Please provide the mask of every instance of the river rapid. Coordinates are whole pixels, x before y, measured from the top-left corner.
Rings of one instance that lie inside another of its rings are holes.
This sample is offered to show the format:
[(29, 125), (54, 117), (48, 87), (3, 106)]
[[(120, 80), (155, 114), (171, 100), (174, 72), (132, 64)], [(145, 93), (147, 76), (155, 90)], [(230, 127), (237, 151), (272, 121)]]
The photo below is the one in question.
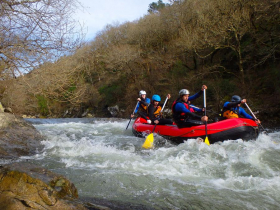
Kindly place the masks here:
[(209, 146), (194, 139), (189, 140), (179, 145), (175, 145), (155, 134), (155, 150), (146, 150), (141, 148), (145, 139), (136, 137), (132, 134), (131, 125), (125, 130), (128, 120), (120, 119), (103, 119), (83, 118), (81, 119), (28, 119), (47, 139), (41, 143), (45, 146), (43, 152), (31, 157), (22, 157), (20, 161), (29, 161), (42, 166), (67, 177), (74, 183), (78, 190), (81, 198), (89, 202), (109, 203), (112, 209), (280, 209), (280, 130), (270, 130), (268, 135), (260, 134), (256, 141), (230, 140), (221, 143), (217, 143)]

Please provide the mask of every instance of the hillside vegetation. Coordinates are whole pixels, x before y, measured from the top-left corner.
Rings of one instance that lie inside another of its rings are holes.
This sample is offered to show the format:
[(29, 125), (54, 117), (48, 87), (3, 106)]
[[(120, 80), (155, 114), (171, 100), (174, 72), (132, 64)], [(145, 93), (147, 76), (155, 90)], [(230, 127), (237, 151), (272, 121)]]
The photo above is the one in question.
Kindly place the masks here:
[[(167, 93), (171, 93), (172, 101), (177, 99), (179, 89), (186, 88), (193, 94), (199, 90), (202, 84), (207, 84), (207, 106), (213, 111), (209, 113), (215, 115), (221, 108), (223, 103), (230, 98), (233, 94), (237, 94), (246, 99), (252, 110), (261, 112), (256, 116), (274, 123), (279, 119), (280, 95), (280, 62), (280, 33), (279, 0), (182, 0), (176, 1), (135, 21), (117, 25), (107, 25), (95, 38), (92, 42), (86, 43), (73, 54), (61, 58), (54, 63), (45, 63), (27, 74), (16, 79), (6, 80), (1, 82), (2, 103), (12, 108), (16, 113), (38, 115), (52, 117), (61, 117), (66, 110), (70, 110), (78, 116), (87, 108), (97, 116), (104, 116), (103, 110), (108, 106), (118, 105), (124, 112), (119, 117), (128, 117), (134, 108), (139, 90), (143, 89), (147, 91), (149, 98), (154, 94), (160, 94), (164, 100)], [(202, 98), (194, 101), (194, 105), (203, 106)]]

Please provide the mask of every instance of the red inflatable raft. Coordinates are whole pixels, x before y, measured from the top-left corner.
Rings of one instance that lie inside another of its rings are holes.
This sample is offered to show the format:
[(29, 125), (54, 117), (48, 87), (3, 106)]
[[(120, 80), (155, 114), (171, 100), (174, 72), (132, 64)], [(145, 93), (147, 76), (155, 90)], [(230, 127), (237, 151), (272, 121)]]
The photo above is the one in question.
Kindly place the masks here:
[[(207, 134), (210, 144), (217, 142), (221, 142), (227, 140), (237, 140), (235, 139), (251, 140), (256, 139), (259, 133), (258, 125), (253, 120), (242, 118), (236, 118), (232, 119), (228, 119), (213, 123), (207, 123)], [(176, 143), (182, 143), (188, 139), (200, 138), (205, 139), (205, 125), (194, 126), (190, 127), (183, 128), (179, 128), (175, 125), (157, 125), (154, 132), (163, 137)], [(135, 121), (132, 128), (134, 135), (139, 137), (143, 137), (152, 132), (154, 125), (147, 124), (147, 122), (145, 119), (139, 117)]]

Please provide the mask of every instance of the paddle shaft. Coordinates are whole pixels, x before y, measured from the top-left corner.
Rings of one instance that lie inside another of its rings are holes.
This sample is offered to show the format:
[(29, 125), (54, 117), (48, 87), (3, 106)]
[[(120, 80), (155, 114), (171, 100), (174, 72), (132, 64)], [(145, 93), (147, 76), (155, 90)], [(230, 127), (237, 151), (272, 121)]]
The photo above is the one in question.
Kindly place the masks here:
[(160, 112), (162, 112), (167, 102), (168, 98), (167, 96), (164, 103), (164, 104)]
[[(146, 139), (143, 145), (141, 146), (146, 149), (150, 149), (153, 148), (153, 144), (154, 140), (153, 133), (155, 130), (157, 124), (155, 124), (153, 130), (152, 129), (152, 133), (149, 134)], [(166, 97), (166, 99), (162, 108), (160, 112), (160, 114), (163, 110), (165, 106), (168, 99), (168, 97)]]
[[(138, 101), (132, 114), (133, 116), (138, 105), (139, 101)], [(130, 117), (130, 119), (126, 128), (127, 129), (132, 119), (132, 117)]]
[[(250, 112), (256, 121), (258, 119), (256, 117), (246, 102), (245, 104), (247, 108)], [(265, 130), (264, 127), (260, 124), (259, 124), (262, 128), (265, 132)]]
[[(205, 89), (203, 90), (204, 96), (204, 114), (206, 117), (206, 90)], [(205, 121), (205, 132), (207, 138), (207, 121)]]

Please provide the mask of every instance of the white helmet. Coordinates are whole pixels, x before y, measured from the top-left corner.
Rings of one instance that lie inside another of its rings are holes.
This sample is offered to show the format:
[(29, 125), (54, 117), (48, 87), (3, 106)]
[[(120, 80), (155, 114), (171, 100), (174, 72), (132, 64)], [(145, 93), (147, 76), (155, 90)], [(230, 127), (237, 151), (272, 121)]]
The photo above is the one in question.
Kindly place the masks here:
[(139, 93), (140, 98), (141, 96), (142, 95), (146, 95), (146, 92), (143, 90), (142, 89)]
[(179, 96), (186, 95), (186, 94), (190, 94), (190, 92), (186, 89), (181, 89), (179, 92)]

